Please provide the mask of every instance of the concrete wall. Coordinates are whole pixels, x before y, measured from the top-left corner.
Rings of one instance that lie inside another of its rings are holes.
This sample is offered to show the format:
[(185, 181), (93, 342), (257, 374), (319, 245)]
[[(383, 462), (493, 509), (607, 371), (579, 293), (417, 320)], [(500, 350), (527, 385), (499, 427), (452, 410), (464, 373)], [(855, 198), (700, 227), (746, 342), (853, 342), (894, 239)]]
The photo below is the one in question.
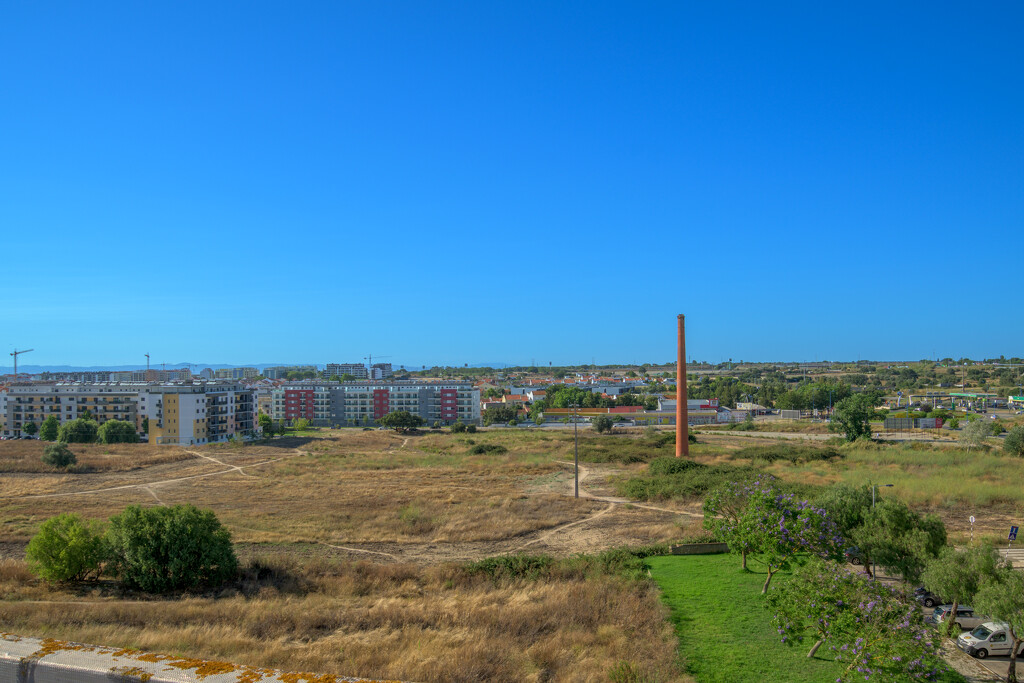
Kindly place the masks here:
[(690, 555), (713, 554), (729, 553), (728, 545), (725, 543), (697, 543), (693, 544), (674, 545), (670, 547), (672, 555)]
[(321, 683), (336, 683), (367, 680), (329, 675), (291, 674), (265, 669), (256, 669), (224, 662), (192, 659), (107, 647), (85, 645), (49, 639), (36, 639), (0, 633), (0, 683), (197, 683), (284, 683), (297, 680)]

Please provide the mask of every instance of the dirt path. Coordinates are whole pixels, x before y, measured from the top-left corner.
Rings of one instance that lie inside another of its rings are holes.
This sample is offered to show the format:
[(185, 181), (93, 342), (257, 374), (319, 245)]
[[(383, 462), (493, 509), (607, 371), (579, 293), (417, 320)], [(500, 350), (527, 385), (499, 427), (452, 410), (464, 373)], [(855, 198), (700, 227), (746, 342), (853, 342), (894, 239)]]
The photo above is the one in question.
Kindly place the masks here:
[[(613, 505), (628, 505), (632, 507), (674, 514), (696, 517), (703, 519), (703, 514), (682, 510), (665, 508), (637, 502), (625, 498), (596, 495), (586, 490), (583, 485), (585, 480), (591, 476), (592, 472), (590, 468), (581, 464), (579, 468), (580, 497), (609, 503)], [(556, 463), (572, 467), (574, 463), (563, 461), (556, 461)], [(573, 492), (573, 486), (570, 481), (570, 491)]]
[(6, 497), (12, 500), (22, 500), (66, 497), (105, 493), (135, 489), (141, 489), (148, 492), (162, 504), (156, 493), (151, 488), (155, 486), (165, 486), (193, 480), (219, 476), (235, 472), (248, 477), (254, 476), (243, 472), (242, 470), (309, 454), (296, 448), (293, 454), (245, 465), (237, 466), (228, 465), (214, 458), (192, 451), (188, 452), (226, 467), (226, 469), (213, 472), (161, 480), (79, 491), (45, 494), (32, 494), (20, 496)]

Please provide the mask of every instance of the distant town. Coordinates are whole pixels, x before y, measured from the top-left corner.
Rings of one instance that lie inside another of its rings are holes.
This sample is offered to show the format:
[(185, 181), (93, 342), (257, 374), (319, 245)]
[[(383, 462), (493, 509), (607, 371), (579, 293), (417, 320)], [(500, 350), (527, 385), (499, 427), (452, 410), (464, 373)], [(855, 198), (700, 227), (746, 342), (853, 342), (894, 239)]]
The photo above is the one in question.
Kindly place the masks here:
[[(59, 426), (86, 416), (101, 425), (115, 419), (132, 425), (141, 440), (157, 444), (196, 445), (259, 436), (264, 429), (375, 427), (389, 414), (403, 411), (419, 418), (426, 427), (464, 425), (526, 427), (551, 427), (604, 417), (617, 426), (675, 425), (677, 402), (674, 364), (542, 367), (422, 367), (417, 371), (383, 362), (251, 367), (101, 370), (7, 374), (0, 377), (0, 434), (5, 438), (33, 438), (49, 417)], [(937, 361), (772, 363), (688, 363), (687, 420), (690, 425), (736, 424), (753, 419), (828, 420), (835, 403), (853, 393), (875, 392), (881, 416), (894, 421), (900, 408), (904, 422), (886, 422), (890, 428), (942, 428), (955, 411), (1013, 411), (1024, 408), (1024, 361), (1018, 358), (973, 360), (948, 358)]]

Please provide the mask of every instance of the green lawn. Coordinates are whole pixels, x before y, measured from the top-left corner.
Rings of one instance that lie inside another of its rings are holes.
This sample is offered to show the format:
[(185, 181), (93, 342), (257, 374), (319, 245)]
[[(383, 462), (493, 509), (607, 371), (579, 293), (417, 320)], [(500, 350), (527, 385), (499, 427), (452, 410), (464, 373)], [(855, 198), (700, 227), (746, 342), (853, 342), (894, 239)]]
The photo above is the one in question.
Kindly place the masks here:
[[(813, 660), (806, 657), (811, 643), (788, 647), (781, 643), (760, 592), (765, 576), (754, 563), (749, 563), (753, 571), (742, 572), (739, 557), (732, 555), (650, 557), (647, 561), (653, 577), (661, 589), (679, 640), (680, 655), (686, 671), (700, 683), (747, 681), (790, 683), (832, 683), (840, 674), (843, 666), (833, 660), (830, 652), (823, 647)], [(956, 674), (948, 674), (940, 680), (949, 683), (965, 680)], [(779, 573), (773, 580), (773, 586), (786, 580), (789, 574)]]

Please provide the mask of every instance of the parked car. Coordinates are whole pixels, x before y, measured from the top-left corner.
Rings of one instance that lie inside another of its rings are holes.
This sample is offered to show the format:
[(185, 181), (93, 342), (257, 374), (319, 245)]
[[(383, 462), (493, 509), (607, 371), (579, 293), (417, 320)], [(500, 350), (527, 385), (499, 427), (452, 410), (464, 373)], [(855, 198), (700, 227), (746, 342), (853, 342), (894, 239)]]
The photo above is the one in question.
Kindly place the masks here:
[[(952, 617), (955, 621), (956, 627), (961, 631), (971, 630), (985, 623), (987, 618), (979, 615), (975, 615), (973, 608), (966, 606), (958, 606), (955, 617)], [(935, 625), (940, 626), (948, 622), (951, 616), (952, 605), (942, 605), (934, 610), (932, 614), (927, 620)]]
[(943, 603), (944, 602), (940, 596), (932, 592), (922, 588), (919, 593), (915, 590), (915, 600), (924, 606), (930, 608)]
[(860, 565), (864, 563), (865, 557), (863, 553), (856, 547), (851, 547), (845, 551), (844, 555), (847, 562), (854, 565)]
[[(982, 660), (990, 655), (999, 656), (1009, 656), (1012, 643), (1012, 639), (1009, 634), (1007, 625), (1002, 622), (987, 622), (978, 626), (968, 633), (961, 634), (957, 640), (957, 646), (966, 653)], [(1018, 656), (1024, 655), (1024, 642), (1019, 649)]]

